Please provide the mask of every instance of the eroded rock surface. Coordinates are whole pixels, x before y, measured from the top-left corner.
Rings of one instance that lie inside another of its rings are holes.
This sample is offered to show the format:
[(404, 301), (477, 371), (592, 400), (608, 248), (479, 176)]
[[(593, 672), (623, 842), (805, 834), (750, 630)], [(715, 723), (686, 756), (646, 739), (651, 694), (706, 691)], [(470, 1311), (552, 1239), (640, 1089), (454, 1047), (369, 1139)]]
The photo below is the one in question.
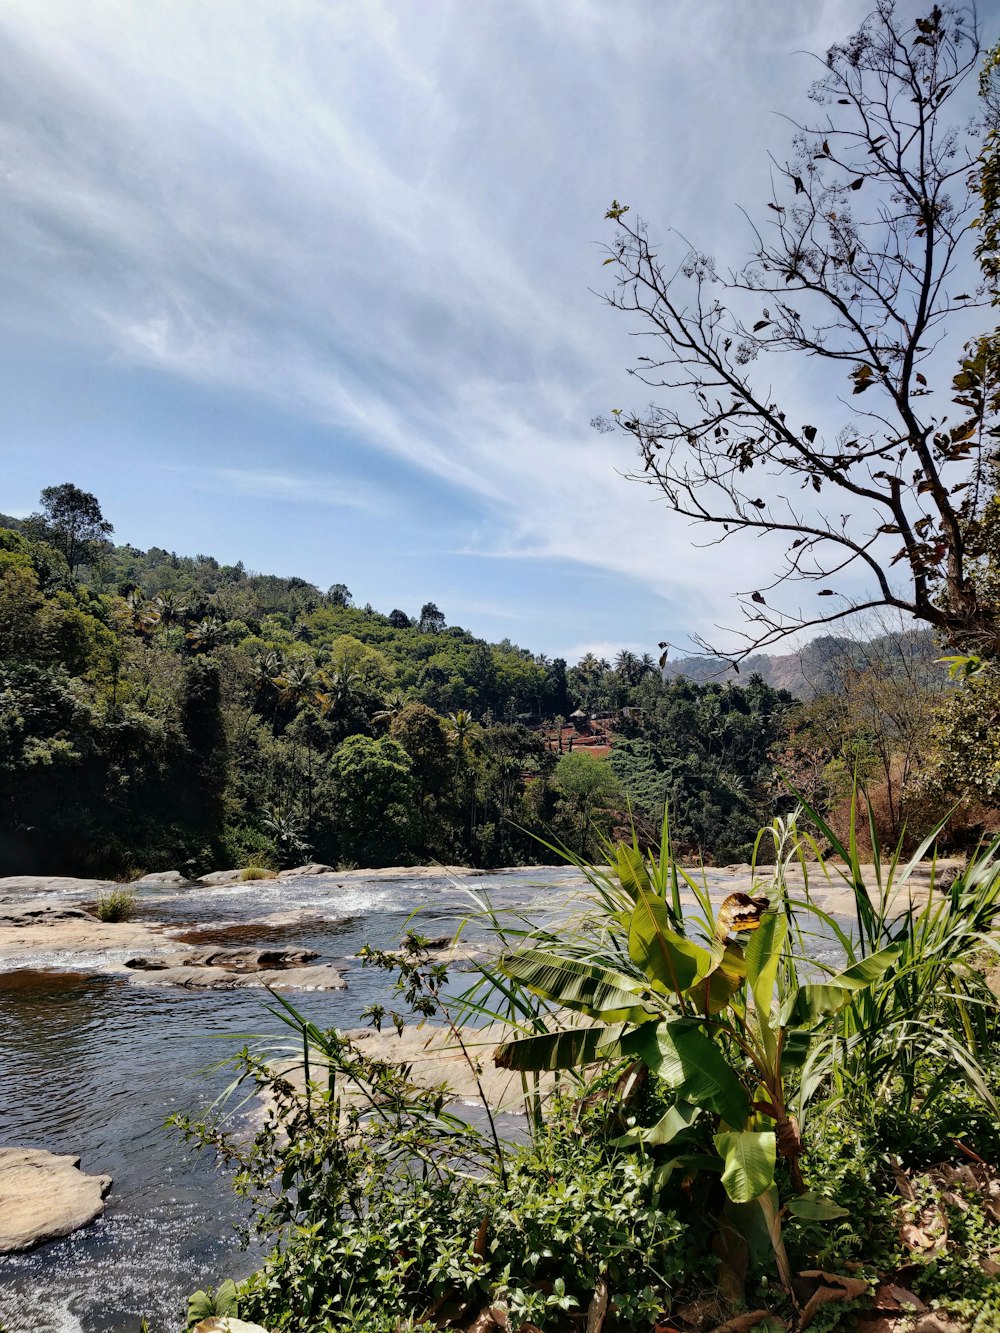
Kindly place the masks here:
[(301, 866), (281, 871), (277, 875), (278, 880), (296, 877), (332, 874), (337, 873), (335, 868), (321, 863), (308, 863)]
[(133, 882), (136, 887), (189, 887), (197, 882), (175, 870), (147, 874)]
[(203, 885), (225, 885), (240, 882), (241, 869), (230, 869), (211, 872), (201, 876), (198, 882)]
[(130, 979), (137, 984), (152, 986), (175, 986), (190, 989), (204, 989), (227, 990), (269, 987), (273, 989), (334, 990), (346, 989), (347, 983), (335, 967), (328, 964), (253, 971), (236, 971), (223, 967), (199, 965), (175, 965), (171, 958), (169, 965), (145, 970), (133, 969), (129, 974)]
[(0, 1254), (26, 1250), (47, 1241), (68, 1235), (103, 1214), (105, 1196), (111, 1188), (112, 1178), (106, 1175), (88, 1175), (79, 1169), (80, 1158), (69, 1155), (55, 1155), (43, 1150), (4, 1148), (0, 1150)]
[(41, 926), (69, 921), (85, 921), (93, 923), (98, 920), (93, 914), (82, 908), (53, 904), (28, 905), (24, 904), (0, 905), (0, 926), (7, 927), (22, 928), (32, 926)]
[(34, 876), (0, 876), (0, 894), (30, 892), (77, 893), (82, 897), (93, 896), (118, 886), (109, 881), (68, 877)]
[(243, 973), (295, 968), (299, 968), (318, 957), (317, 951), (307, 949), (264, 947), (218, 948), (212, 946), (180, 954), (135, 957), (126, 962), (127, 967), (138, 970), (160, 970), (178, 967), (214, 968)]

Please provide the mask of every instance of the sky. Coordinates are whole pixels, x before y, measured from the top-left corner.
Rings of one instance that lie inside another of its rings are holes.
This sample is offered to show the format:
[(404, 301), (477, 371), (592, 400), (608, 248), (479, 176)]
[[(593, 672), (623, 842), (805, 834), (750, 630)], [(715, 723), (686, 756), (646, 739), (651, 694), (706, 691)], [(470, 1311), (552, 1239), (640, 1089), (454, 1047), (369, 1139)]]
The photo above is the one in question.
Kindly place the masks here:
[[(625, 473), (635, 461), (627, 438), (590, 429), (591, 417), (639, 403), (626, 372), (636, 349), (628, 319), (602, 302), (611, 198), (629, 202), (655, 232), (684, 235), (725, 263), (745, 256), (749, 231), (739, 205), (761, 209), (769, 195), (769, 149), (782, 158), (818, 67), (808, 55), (847, 35), (869, 9), (853, 0), (627, 0), (3, 0), (0, 32), (0, 512), (30, 513), (43, 486), (69, 480), (96, 494), (120, 541), (243, 562), (250, 569), (348, 585), (358, 603), (417, 612), (427, 600), (476, 633), (575, 660), (585, 651), (647, 650), (740, 621), (734, 593), (763, 585), (776, 553), (760, 540), (713, 548)], [(804, 408), (819, 390), (804, 371), (783, 367), (783, 392)]]

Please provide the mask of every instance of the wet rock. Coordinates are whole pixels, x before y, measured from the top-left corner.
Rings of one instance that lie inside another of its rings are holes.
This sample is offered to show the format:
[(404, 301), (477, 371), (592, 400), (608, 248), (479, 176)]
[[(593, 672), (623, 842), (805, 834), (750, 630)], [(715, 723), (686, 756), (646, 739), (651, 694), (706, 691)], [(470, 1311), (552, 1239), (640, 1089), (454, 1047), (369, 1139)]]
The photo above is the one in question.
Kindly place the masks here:
[(0, 1254), (25, 1250), (47, 1241), (68, 1235), (101, 1215), (104, 1210), (104, 1197), (111, 1188), (112, 1178), (105, 1175), (88, 1175), (79, 1170), (80, 1157), (55, 1155), (41, 1150), (0, 1148)]
[(328, 964), (246, 972), (234, 971), (224, 967), (199, 965), (174, 965), (173, 960), (169, 960), (169, 966), (157, 966), (148, 970), (133, 969), (128, 977), (137, 984), (152, 986), (175, 986), (190, 989), (232, 990), (269, 987), (273, 989), (334, 990), (346, 989), (347, 983), (335, 967)]
[(239, 882), (242, 871), (238, 869), (214, 871), (200, 877), (198, 883), (205, 885), (226, 885)]
[(147, 874), (134, 881), (134, 886), (159, 887), (189, 887), (197, 882), (175, 870)]
[(38, 876), (9, 876), (0, 878), (0, 894), (30, 892), (77, 893), (82, 897), (91, 897), (119, 886), (111, 881), (66, 877)]
[(132, 969), (148, 971), (179, 967), (220, 969), (242, 973), (298, 968), (318, 957), (317, 951), (307, 949), (264, 947), (221, 948), (210, 946), (199, 950), (166, 956), (140, 956), (127, 960), (126, 966)]
[(46, 905), (30, 906), (19, 904), (0, 906), (0, 927), (20, 927), (52, 925), (68, 921), (85, 921), (93, 923), (98, 919), (82, 908), (58, 905)]
[(337, 873), (333, 867), (319, 863), (309, 863), (298, 867), (279, 872), (277, 878), (282, 879), (304, 876), (324, 875)]

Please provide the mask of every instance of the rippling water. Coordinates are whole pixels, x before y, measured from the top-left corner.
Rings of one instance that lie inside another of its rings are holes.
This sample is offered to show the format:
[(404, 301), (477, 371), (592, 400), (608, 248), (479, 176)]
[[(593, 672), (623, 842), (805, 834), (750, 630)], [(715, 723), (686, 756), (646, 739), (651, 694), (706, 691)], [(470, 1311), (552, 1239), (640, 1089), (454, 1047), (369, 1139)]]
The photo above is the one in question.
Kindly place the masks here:
[[(240, 1044), (219, 1038), (281, 1030), (264, 1008), (269, 999), (263, 991), (200, 992), (138, 986), (119, 976), (56, 970), (67, 961), (52, 951), (22, 960), (19, 971), (0, 972), (0, 1143), (79, 1155), (84, 1171), (114, 1176), (104, 1218), (71, 1236), (20, 1256), (0, 1256), (0, 1324), (10, 1333), (136, 1333), (141, 1315), (147, 1316), (153, 1333), (175, 1333), (186, 1295), (195, 1288), (248, 1273), (255, 1263), (236, 1243), (239, 1204), (209, 1158), (188, 1153), (176, 1133), (163, 1127), (167, 1114), (204, 1107), (227, 1084), (230, 1075), (209, 1067)], [(446, 878), (338, 883), (335, 876), (307, 880), (253, 883), (207, 889), (143, 892), (139, 916), (188, 926), (191, 943), (271, 943), (311, 948), (345, 972), (348, 991), (289, 993), (294, 1003), (322, 1026), (358, 1027), (362, 1008), (388, 991), (386, 974), (362, 968), (354, 957), (362, 944), (395, 945), (411, 912), (420, 908), (419, 929), (431, 936), (450, 932), (470, 909), (467, 891)], [(496, 904), (546, 909), (560, 901), (575, 878), (567, 871), (510, 872), (469, 881), (472, 889), (487, 889)], [(252, 924), (264, 915), (305, 909), (319, 918), (286, 926)], [(114, 951), (75, 964), (93, 968), (124, 959), (128, 951)]]

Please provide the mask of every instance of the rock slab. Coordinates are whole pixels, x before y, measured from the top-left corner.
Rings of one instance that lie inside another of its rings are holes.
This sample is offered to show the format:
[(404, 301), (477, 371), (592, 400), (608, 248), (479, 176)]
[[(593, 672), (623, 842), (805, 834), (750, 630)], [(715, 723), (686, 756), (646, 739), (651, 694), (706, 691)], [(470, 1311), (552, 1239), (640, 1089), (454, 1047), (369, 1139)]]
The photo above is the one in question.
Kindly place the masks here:
[(86, 898), (119, 886), (112, 881), (65, 877), (39, 876), (8, 876), (0, 878), (0, 894), (9, 893), (38, 892), (75, 892)]
[(55, 1155), (43, 1150), (4, 1148), (0, 1150), (0, 1253), (23, 1251), (47, 1241), (66, 1236), (100, 1216), (104, 1210), (104, 1197), (112, 1187), (112, 1177), (105, 1175), (88, 1175), (79, 1169), (80, 1158), (70, 1155)]
[(248, 946), (236, 948), (209, 947), (180, 954), (134, 957), (126, 961), (127, 968), (144, 971), (154, 971), (180, 967), (221, 969), (242, 973), (299, 968), (318, 957), (317, 951), (303, 948), (255, 947)]
[(284, 879), (303, 876), (311, 876), (333, 874), (337, 873), (335, 868), (321, 863), (308, 863), (301, 866), (281, 871), (277, 875), (277, 879)]
[(149, 970), (131, 970), (128, 978), (136, 984), (151, 986), (175, 986), (191, 989), (228, 990), (269, 987), (273, 989), (340, 990), (347, 988), (347, 983), (335, 967), (327, 964), (313, 966), (291, 967), (251, 972), (239, 972), (216, 966), (190, 965), (159, 967)]

